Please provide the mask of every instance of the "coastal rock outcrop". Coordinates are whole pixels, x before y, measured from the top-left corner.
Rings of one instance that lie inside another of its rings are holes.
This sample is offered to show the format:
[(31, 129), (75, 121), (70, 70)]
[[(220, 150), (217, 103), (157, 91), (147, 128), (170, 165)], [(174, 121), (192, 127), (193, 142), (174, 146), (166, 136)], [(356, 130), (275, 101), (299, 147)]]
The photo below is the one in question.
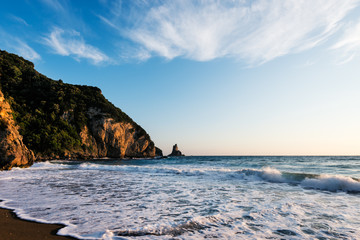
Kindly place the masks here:
[[(103, 96), (99, 88), (89, 86), (66, 84), (61, 80), (55, 81), (37, 72), (34, 68), (34, 64), (16, 55), (0, 50), (0, 88), (3, 94), (2, 100), (11, 113), (6, 116), (13, 117), (10, 125), (6, 121), (6, 127), (1, 128), (2, 154), (1, 158), (5, 155), (8, 163), (10, 158), (18, 159), (13, 161), (15, 165), (31, 165), (34, 157), (38, 160), (57, 159), (86, 159), (107, 157), (112, 158), (124, 158), (128, 157), (151, 158), (156, 156), (156, 150), (155, 145), (146, 131), (126, 114), (116, 107)], [(12, 149), (9, 144), (4, 143), (10, 139), (14, 143)], [(8, 127), (12, 126), (10, 135)], [(2, 120), (1, 126), (5, 125)], [(20, 154), (22, 148), (23, 155)]]
[(86, 149), (93, 149), (84, 154), (93, 157), (111, 157), (115, 158), (134, 157), (155, 157), (155, 148), (153, 142), (140, 133), (132, 123), (117, 122), (112, 118), (106, 118), (104, 113), (100, 117), (90, 118), (89, 126), (90, 130), (85, 126), (83, 130), (80, 134), (82, 135), (82, 144), (88, 148)]
[(157, 147), (155, 149), (155, 155), (158, 157), (163, 157), (163, 153), (162, 150)]
[(13, 120), (12, 111), (9, 104), (5, 100), (2, 92), (0, 90), (0, 169), (8, 170), (15, 166), (18, 167), (29, 166), (34, 162), (35, 158), (33, 152), (27, 148), (24, 144), (22, 140), (22, 136), (18, 133), (18, 128)]
[(167, 156), (186, 156), (183, 154), (182, 153), (178, 148), (177, 144), (176, 144), (173, 146), (172, 153)]

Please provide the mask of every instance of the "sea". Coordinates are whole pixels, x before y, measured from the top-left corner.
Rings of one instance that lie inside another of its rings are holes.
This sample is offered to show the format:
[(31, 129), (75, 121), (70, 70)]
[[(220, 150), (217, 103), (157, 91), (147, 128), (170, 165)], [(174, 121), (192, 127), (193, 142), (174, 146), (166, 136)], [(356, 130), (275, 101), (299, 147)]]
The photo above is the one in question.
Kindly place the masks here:
[(138, 159), (126, 160), (106, 159), (90, 161), (52, 161), (35, 163), (32, 167), (23, 169), (19, 168), (0, 172), (0, 207), (13, 209), (20, 218), (47, 223), (61, 223), (65, 225), (57, 234), (73, 236), (82, 239), (322, 239), (360, 239), (360, 157), (356, 156), (190, 156), (186, 157), (171, 157), (163, 159)]

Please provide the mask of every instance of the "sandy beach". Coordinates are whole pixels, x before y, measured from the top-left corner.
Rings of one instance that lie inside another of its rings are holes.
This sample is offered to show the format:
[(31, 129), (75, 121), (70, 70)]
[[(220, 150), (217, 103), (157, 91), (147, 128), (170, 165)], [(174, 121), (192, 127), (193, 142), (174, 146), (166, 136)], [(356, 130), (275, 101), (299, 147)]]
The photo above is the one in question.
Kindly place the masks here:
[(57, 231), (63, 227), (63, 225), (57, 224), (46, 224), (23, 220), (18, 218), (14, 212), (10, 210), (6, 209), (0, 208), (0, 240), (37, 240), (41, 239), (46, 240), (57, 240), (76, 239), (76, 238), (65, 236), (60, 236), (56, 235)]

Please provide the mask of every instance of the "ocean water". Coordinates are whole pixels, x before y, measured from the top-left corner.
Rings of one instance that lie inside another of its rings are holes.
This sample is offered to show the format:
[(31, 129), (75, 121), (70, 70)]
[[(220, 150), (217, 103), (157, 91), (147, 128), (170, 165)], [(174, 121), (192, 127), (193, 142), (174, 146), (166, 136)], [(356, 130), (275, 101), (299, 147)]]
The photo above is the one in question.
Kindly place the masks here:
[(56, 161), (37, 163), (26, 169), (16, 169), (0, 172), (0, 206), (13, 209), (22, 218), (51, 223), (62, 223), (66, 225), (58, 234), (69, 235), (84, 239), (281, 239), (360, 239), (360, 157), (240, 157), (207, 156), (205, 157), (189, 157), (152, 160), (100, 160), (87, 162), (75, 161)]

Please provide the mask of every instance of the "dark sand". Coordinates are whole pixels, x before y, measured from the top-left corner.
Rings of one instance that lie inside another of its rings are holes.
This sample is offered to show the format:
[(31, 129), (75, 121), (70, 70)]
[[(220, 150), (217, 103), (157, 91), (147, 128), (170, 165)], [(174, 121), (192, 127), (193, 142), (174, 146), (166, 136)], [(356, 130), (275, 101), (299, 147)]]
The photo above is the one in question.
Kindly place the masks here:
[(10, 210), (0, 208), (0, 240), (66, 240), (71, 239), (75, 240), (76, 238), (64, 236), (60, 236), (56, 235), (57, 231), (65, 226), (58, 224), (46, 224), (23, 220), (18, 218), (14, 212)]

